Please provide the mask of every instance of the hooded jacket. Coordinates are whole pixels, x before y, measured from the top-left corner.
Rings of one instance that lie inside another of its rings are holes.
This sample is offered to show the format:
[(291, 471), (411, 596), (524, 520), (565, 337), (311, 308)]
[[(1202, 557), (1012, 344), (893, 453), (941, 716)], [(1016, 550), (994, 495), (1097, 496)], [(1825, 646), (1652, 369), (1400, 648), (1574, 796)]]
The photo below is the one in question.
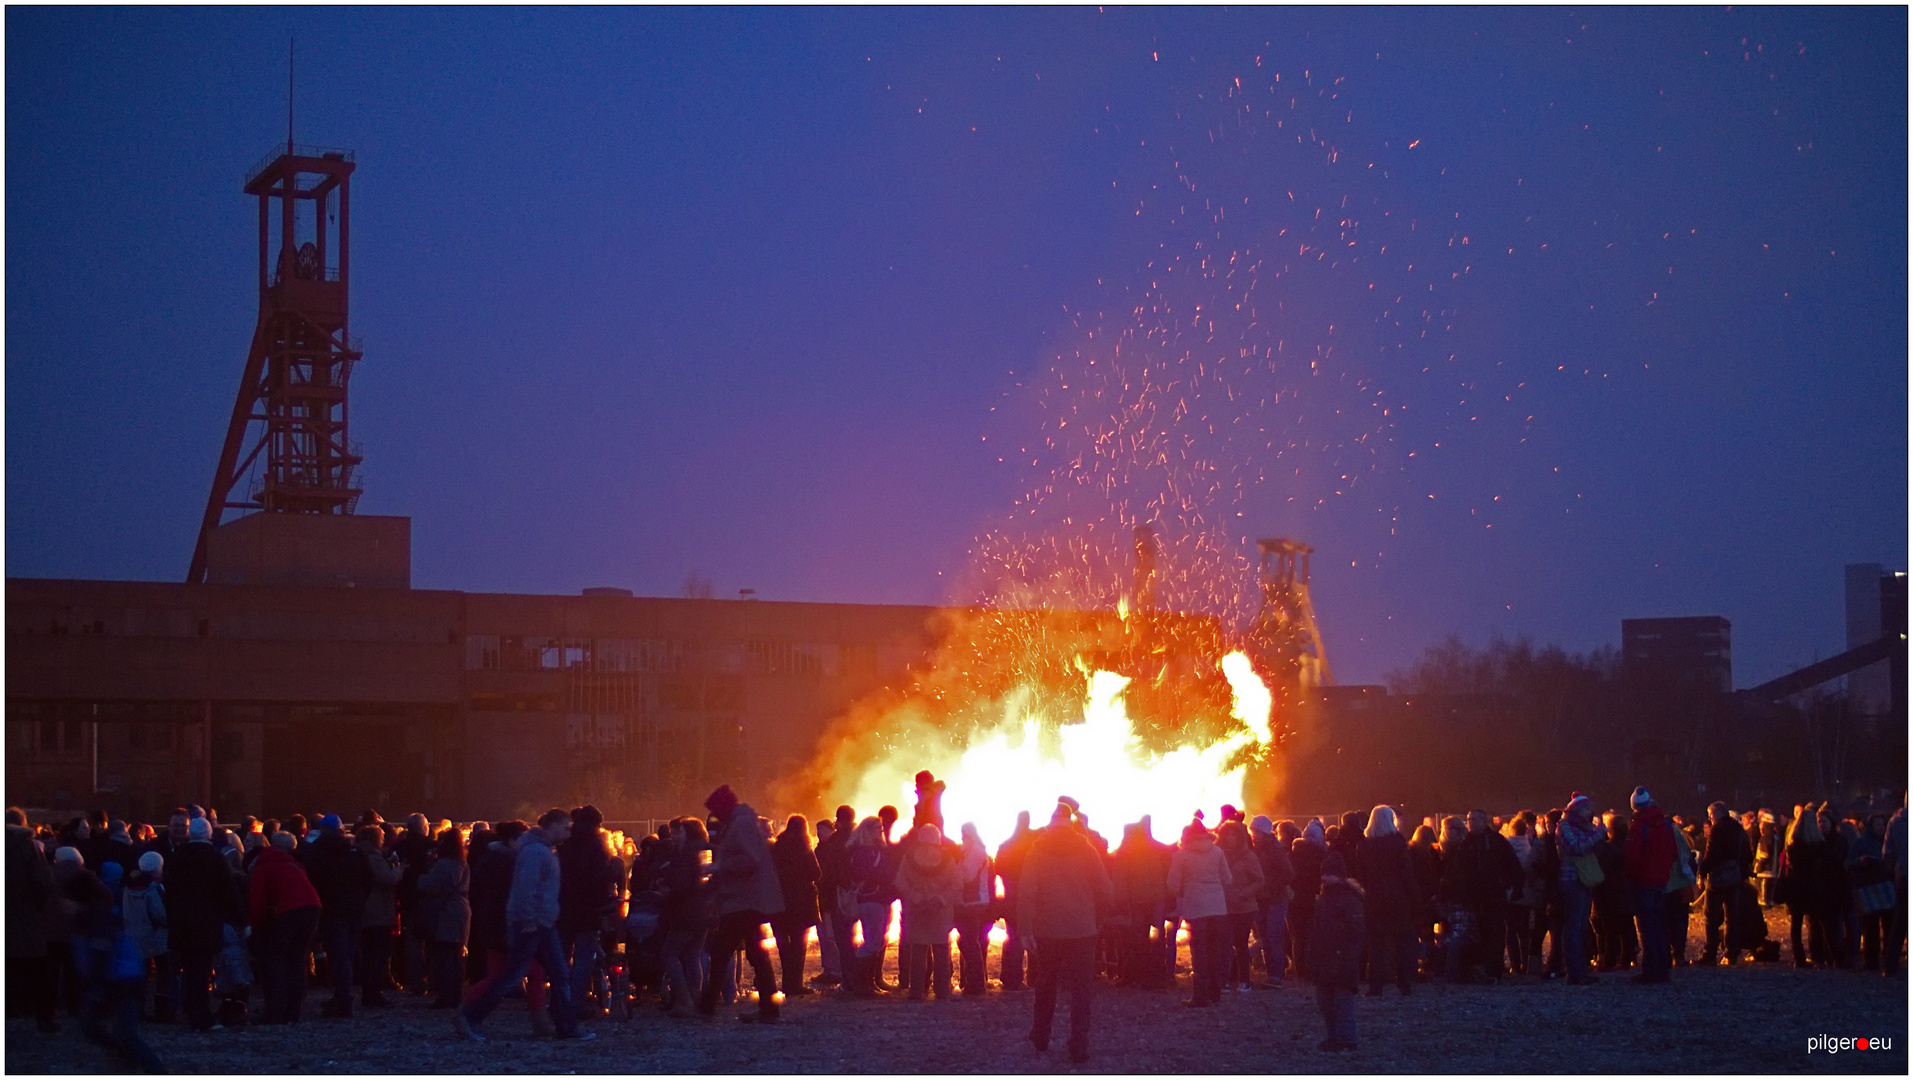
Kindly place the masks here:
[(1207, 833), (1202, 832), (1185, 839), (1171, 858), (1167, 879), (1167, 888), (1176, 898), (1176, 910), (1179, 917), (1186, 920), (1226, 915), (1228, 911), (1226, 888), (1235, 880), (1228, 859)]
[(717, 909), (720, 916), (745, 911), (755, 911), (766, 919), (783, 911), (782, 893), (768, 843), (760, 831), (756, 811), (748, 804), (740, 802), (732, 811), (715, 846), (713, 858), (712, 881), (717, 893)]

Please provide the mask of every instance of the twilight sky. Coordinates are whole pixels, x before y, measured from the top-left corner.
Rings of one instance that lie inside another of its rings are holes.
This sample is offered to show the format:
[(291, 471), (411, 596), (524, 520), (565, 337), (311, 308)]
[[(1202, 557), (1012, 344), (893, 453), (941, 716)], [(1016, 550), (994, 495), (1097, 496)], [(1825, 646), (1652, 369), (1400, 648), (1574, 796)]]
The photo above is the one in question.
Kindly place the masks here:
[(1735, 684), (1747, 686), (1843, 648), (1842, 564), (1870, 560), (1905, 569), (1908, 542), (1906, 9), (964, 10), (12, 9), (6, 10), (6, 574), (172, 580), (184, 574), (255, 318), (253, 210), (241, 174), (284, 134), (286, 37), (298, 35), (298, 140), (355, 150), (353, 324), (366, 353), (353, 381), (352, 433), (366, 453), (364, 512), (412, 516), (416, 587), (549, 593), (603, 584), (674, 595), (688, 570), (771, 599), (929, 603), (955, 598), (975, 541), (1071, 465), (1067, 433), (1104, 328), (1127, 326), (1169, 360), (1141, 398), (1163, 407), (1153, 434), (1187, 442), (1212, 481), (1196, 512), (1244, 537), (1290, 534), (1316, 545), (1315, 596), (1338, 681), (1374, 681), (1443, 636), (1527, 635), (1578, 650), (1617, 642), (1622, 617), (1720, 613), (1735, 623)]

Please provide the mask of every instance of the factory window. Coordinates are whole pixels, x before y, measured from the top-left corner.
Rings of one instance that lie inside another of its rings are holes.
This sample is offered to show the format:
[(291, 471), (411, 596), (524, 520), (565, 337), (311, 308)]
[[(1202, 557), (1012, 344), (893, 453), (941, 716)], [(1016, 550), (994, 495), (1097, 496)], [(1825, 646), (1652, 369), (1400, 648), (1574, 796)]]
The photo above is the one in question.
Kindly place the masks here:
[(625, 722), (623, 716), (587, 716), (574, 714), (566, 717), (566, 750), (607, 750), (620, 749), (625, 746)]

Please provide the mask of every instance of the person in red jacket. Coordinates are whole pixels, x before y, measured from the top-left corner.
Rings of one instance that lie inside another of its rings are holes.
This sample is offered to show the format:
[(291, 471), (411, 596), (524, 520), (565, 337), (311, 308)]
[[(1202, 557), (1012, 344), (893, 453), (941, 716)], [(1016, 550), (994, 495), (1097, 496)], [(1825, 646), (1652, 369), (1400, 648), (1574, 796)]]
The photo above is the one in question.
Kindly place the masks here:
[(1637, 786), (1630, 799), (1633, 814), (1624, 847), (1624, 870), (1633, 898), (1641, 945), (1641, 972), (1632, 980), (1645, 985), (1670, 982), (1671, 955), (1663, 912), (1666, 893), (1679, 852), (1671, 823), (1644, 787)]
[(303, 866), (292, 857), (293, 835), (283, 831), (273, 834), (270, 847), (260, 852), (252, 871), (250, 889), (250, 920), (253, 936), (262, 943), (259, 953), (265, 987), (265, 1024), (297, 1024), (307, 992), (309, 957), (322, 903)]

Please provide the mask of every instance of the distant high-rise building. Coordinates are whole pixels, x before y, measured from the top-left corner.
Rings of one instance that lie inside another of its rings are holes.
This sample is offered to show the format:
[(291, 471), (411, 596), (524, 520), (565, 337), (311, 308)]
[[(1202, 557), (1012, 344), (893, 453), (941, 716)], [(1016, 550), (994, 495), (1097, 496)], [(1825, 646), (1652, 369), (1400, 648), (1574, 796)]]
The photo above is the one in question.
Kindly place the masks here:
[(1652, 685), (1665, 692), (1688, 696), (1731, 692), (1732, 685), (1730, 621), (1720, 615), (1664, 618), (1628, 619), (1622, 621), (1622, 655), (1624, 676), (1638, 686)]
[[(1845, 585), (1846, 644), (1849, 649), (1872, 642), (1889, 633), (1904, 634), (1906, 622), (1906, 574), (1887, 571), (1878, 563), (1846, 564)], [(1856, 715), (1886, 714), (1892, 707), (1892, 667), (1888, 661), (1880, 661), (1846, 677), (1848, 705)]]

